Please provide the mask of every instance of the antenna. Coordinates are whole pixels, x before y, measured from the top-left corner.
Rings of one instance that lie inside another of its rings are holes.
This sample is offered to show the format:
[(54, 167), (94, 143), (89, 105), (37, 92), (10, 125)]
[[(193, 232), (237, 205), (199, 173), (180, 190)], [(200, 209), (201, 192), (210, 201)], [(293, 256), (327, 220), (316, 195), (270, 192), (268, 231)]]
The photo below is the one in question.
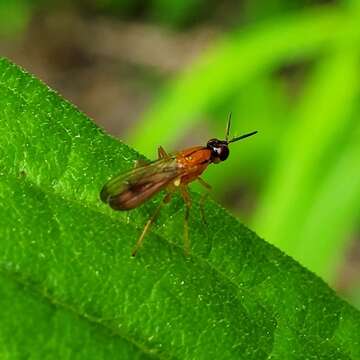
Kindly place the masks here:
[(225, 141), (228, 142), (229, 135), (230, 131), (231, 124), (232, 112), (230, 112), (229, 114), (226, 130), (226, 136)]
[(227, 141), (228, 144), (234, 142), (235, 142), (248, 137), (256, 134), (257, 132), (258, 134), (258, 131), (254, 131), (250, 133), (248, 133), (243, 135), (232, 139), (233, 140)]
[(226, 135), (225, 140), (227, 144), (238, 141), (245, 138), (256, 134), (259, 131), (254, 131), (250, 133), (248, 133), (238, 137), (236, 137), (230, 140), (228, 140), (229, 138), (230, 130), (231, 126), (232, 112), (230, 112), (228, 118), (228, 120), (226, 128)]

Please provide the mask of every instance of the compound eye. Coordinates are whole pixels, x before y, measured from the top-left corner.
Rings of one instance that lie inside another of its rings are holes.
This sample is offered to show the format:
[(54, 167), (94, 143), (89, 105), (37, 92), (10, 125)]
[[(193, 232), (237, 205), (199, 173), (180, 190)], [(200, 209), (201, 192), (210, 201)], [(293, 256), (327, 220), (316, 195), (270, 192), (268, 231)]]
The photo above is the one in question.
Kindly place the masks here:
[(227, 145), (222, 145), (217, 148), (218, 156), (221, 162), (227, 159), (229, 155), (229, 149)]
[(222, 141), (217, 139), (210, 139), (207, 144), (207, 148), (210, 149), (212, 154), (211, 159), (213, 163), (218, 163), (222, 161), (226, 160), (229, 155), (229, 151), (228, 144), (226, 141)]

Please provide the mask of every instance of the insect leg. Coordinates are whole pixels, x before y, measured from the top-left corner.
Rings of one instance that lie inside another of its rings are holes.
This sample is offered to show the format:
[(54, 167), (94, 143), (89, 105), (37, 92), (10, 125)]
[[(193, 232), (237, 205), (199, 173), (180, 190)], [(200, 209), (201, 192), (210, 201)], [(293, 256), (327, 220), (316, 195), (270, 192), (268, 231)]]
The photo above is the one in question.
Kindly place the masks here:
[(180, 188), (181, 194), (184, 200), (186, 207), (185, 206), (184, 226), (184, 251), (186, 257), (190, 254), (190, 244), (188, 226), (188, 222), (191, 205), (192, 204), (190, 195), (188, 191), (188, 189), (186, 185), (182, 185)]
[(137, 252), (142, 245), (146, 234), (148, 231), (150, 227), (154, 222), (160, 211), (163, 205), (169, 202), (171, 198), (171, 193), (167, 193), (156, 209), (151, 217), (147, 222), (139, 238), (134, 247), (132, 252), (132, 256), (136, 256)]
[(212, 189), (211, 186), (202, 179), (199, 176), (197, 179), (201, 185), (203, 185), (207, 190), (207, 192), (202, 195), (199, 205), (200, 205), (200, 210), (203, 222), (205, 223), (203, 224), (207, 224), (204, 207), (205, 201), (211, 190)]
[(211, 191), (212, 189), (211, 185), (210, 185), (206, 182), (200, 177), (197, 177), (197, 179), (201, 185), (205, 187), (208, 191)]
[(160, 147), (159, 145), (158, 150), (158, 158), (160, 159), (165, 158), (169, 156), (161, 145)]
[(141, 159), (137, 159), (139, 160), (134, 160), (134, 168), (142, 167), (149, 164), (149, 162)]

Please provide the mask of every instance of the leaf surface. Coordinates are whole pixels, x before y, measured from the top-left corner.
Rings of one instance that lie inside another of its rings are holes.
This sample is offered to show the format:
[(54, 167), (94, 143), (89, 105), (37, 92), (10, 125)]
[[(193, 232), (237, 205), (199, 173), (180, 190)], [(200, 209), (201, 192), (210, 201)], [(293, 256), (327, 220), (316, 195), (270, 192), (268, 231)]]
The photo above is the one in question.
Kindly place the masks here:
[(92, 121), (41, 83), (3, 58), (0, 62), (0, 314), (2, 324), (0, 332), (0, 354), (12, 358), (80, 358), (243, 359), (358, 359), (360, 355), (360, 317), (358, 312), (340, 298), (321, 280), (242, 225), (222, 208), (210, 200), (206, 205), (207, 227), (202, 224), (195, 193), (190, 225), (192, 252), (191, 258), (184, 257), (182, 248), (183, 208), (181, 199), (177, 197), (163, 212), (136, 258), (130, 256), (131, 248), (161, 196), (131, 212), (114, 212), (99, 201), (99, 190), (110, 176), (133, 167), (132, 160), (141, 157), (137, 152), (100, 131)]

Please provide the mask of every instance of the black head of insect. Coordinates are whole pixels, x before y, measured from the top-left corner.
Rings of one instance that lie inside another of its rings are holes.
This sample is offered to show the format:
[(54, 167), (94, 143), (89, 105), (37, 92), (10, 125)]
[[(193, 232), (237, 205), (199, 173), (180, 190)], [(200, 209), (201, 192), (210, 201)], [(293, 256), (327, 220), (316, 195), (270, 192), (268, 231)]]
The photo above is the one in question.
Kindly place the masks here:
[(253, 135), (257, 133), (257, 131), (255, 131), (233, 138), (229, 141), (229, 137), (231, 122), (231, 113), (230, 113), (226, 129), (226, 135), (225, 140), (220, 140), (215, 138), (208, 141), (206, 147), (211, 150), (211, 163), (218, 163), (227, 159), (229, 155), (229, 144), (240, 140)]

